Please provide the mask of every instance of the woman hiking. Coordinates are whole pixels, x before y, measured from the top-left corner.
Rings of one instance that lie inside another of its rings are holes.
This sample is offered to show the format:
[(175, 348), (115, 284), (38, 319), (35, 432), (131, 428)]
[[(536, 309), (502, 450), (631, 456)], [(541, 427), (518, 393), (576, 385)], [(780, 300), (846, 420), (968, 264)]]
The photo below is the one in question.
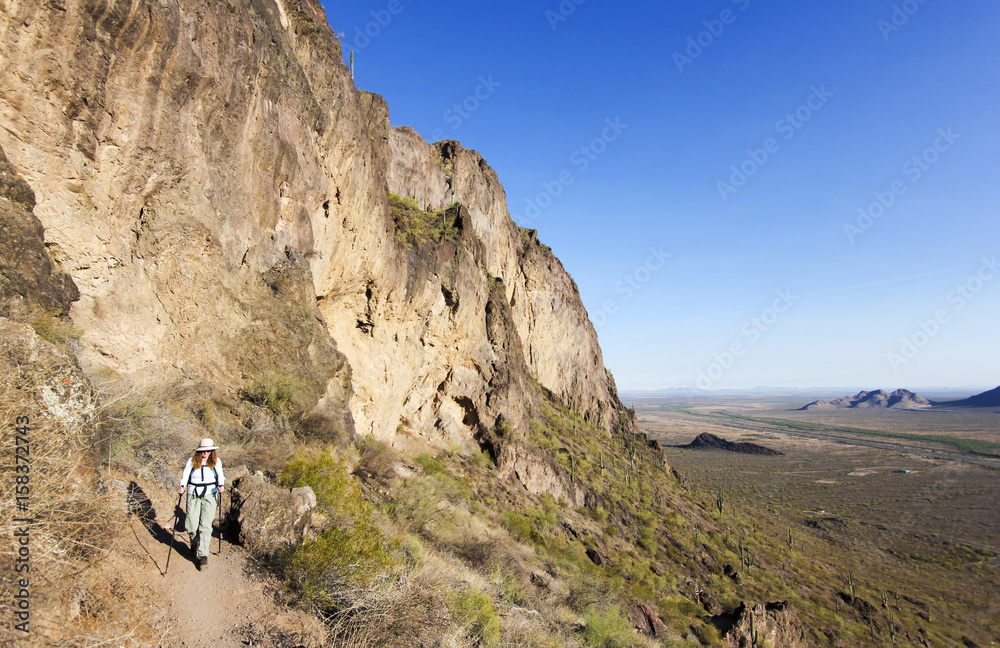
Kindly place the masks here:
[(216, 513), (217, 499), (224, 489), (225, 478), (221, 460), (217, 455), (218, 447), (211, 438), (203, 438), (191, 457), (187, 461), (180, 480), (178, 495), (188, 489), (185, 528), (190, 537), (192, 555), (196, 560), (199, 570), (207, 570), (213, 519)]

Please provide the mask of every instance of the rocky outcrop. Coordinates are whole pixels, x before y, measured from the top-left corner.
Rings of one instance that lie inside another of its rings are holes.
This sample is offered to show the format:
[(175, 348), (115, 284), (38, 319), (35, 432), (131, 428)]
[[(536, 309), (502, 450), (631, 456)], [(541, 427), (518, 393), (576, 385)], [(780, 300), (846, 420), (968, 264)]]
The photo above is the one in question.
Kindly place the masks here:
[(316, 506), (316, 497), (310, 487), (283, 489), (268, 483), (260, 476), (248, 475), (234, 480), (232, 486), (232, 502), (229, 518), (235, 521), (239, 542), (256, 555), (271, 555), (285, 547), (300, 542), (312, 519), (312, 511)]
[(796, 615), (787, 602), (760, 603), (749, 606), (743, 604), (731, 615), (726, 615), (726, 619), (713, 618), (713, 623), (726, 626), (723, 638), (724, 645), (734, 648), (743, 648), (762, 645), (779, 646), (783, 648), (798, 648), (810, 645), (806, 640), (802, 629), (797, 622)]
[(931, 402), (917, 394), (904, 389), (898, 389), (890, 394), (884, 390), (862, 391), (855, 395), (845, 397), (831, 401), (815, 401), (799, 409), (801, 410), (829, 409), (840, 408), (854, 408), (858, 409), (869, 408), (920, 409), (932, 406)]
[[(318, 0), (246, 0), (218, 3), (201, 0), (66, 0), (50, 3), (17, 3), (0, 12), (0, 144), (36, 192), (35, 213), (81, 295), (70, 312), (81, 332), (78, 354), (85, 371), (117, 375), (129, 384), (205, 385), (237, 396), (279, 384), (296, 386), (290, 414), (315, 436), (357, 431), (401, 448), (473, 447), (503, 417), (516, 432), (523, 431), (539, 389), (609, 431), (630, 426), (572, 279), (533, 232), (517, 228), (506, 211), (506, 197), (495, 173), (480, 155), (451, 141), (428, 145), (410, 129), (391, 129), (384, 100), (356, 90)], [(459, 233), (410, 248), (396, 237), (385, 188), (435, 210), (458, 201)]]
[(644, 635), (651, 637), (658, 637), (666, 633), (667, 628), (660, 617), (652, 607), (644, 603), (638, 603), (631, 606), (628, 611), (629, 615), (629, 619), (635, 628)]
[(37, 320), (40, 316), (61, 318), (68, 314), (72, 302), (79, 298), (79, 293), (71, 278), (62, 271), (46, 249), (42, 224), (32, 213), (35, 203), (35, 193), (8, 161), (0, 146), (0, 316), (23, 321)]
[(4, 386), (31, 394), (39, 411), (25, 411), (24, 415), (35, 421), (42, 418), (52, 421), (57, 427), (59, 434), (73, 441), (93, 415), (97, 407), (91, 385), (72, 357), (64, 350), (40, 337), (31, 326), (0, 317), (0, 375), (4, 375)]

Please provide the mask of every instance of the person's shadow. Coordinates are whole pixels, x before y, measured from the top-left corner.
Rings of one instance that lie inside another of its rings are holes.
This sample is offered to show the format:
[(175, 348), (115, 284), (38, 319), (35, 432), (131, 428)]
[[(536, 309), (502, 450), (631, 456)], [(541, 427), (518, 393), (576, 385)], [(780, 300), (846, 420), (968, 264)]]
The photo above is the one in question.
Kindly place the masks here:
[(176, 538), (177, 532), (185, 533), (185, 513), (180, 504), (180, 498), (176, 502), (172, 518), (173, 528), (165, 528), (157, 522), (157, 515), (151, 500), (136, 482), (131, 481), (127, 487), (126, 498), (129, 517), (135, 516), (152, 538), (160, 544), (168, 547), (167, 561), (162, 569), (156, 558), (143, 543), (135, 529), (134, 525), (129, 524), (139, 544), (154, 563), (161, 575), (165, 575), (171, 554), (176, 553), (191, 560), (187, 545)]

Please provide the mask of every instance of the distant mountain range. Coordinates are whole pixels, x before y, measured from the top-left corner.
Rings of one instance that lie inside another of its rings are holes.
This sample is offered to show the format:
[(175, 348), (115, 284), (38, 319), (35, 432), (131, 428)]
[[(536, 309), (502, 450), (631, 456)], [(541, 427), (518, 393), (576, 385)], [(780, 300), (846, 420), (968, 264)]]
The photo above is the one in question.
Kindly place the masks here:
[(962, 400), (950, 401), (931, 401), (915, 393), (905, 389), (898, 389), (891, 393), (882, 390), (868, 391), (862, 391), (853, 396), (847, 396), (831, 401), (813, 401), (799, 410), (833, 409), (840, 408), (857, 408), (923, 409), (933, 407), (1000, 407), (1000, 387), (988, 391)]
[(930, 401), (908, 390), (898, 389), (891, 393), (880, 389), (873, 391), (862, 391), (853, 396), (848, 396), (830, 401), (815, 401), (801, 408), (803, 410), (846, 408), (882, 408), (905, 409), (918, 409), (932, 407)]

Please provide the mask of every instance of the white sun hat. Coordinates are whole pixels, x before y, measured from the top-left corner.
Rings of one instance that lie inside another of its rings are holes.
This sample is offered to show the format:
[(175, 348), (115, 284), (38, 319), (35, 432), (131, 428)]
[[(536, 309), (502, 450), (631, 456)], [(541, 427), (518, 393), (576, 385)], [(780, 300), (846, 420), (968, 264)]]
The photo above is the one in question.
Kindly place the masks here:
[(203, 438), (201, 441), (199, 446), (195, 448), (195, 452), (217, 450), (220, 446), (215, 445), (213, 439), (209, 438)]

